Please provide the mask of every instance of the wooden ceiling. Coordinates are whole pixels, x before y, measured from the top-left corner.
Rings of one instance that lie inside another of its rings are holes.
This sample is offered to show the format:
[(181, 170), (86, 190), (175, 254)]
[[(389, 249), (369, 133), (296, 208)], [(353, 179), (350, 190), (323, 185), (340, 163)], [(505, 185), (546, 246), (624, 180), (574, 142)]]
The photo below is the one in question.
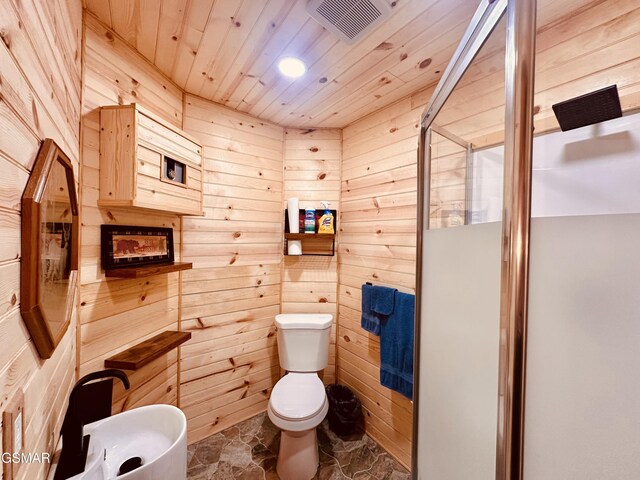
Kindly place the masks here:
[[(437, 83), (480, 0), (387, 0), (392, 7), (393, 16), (355, 45), (346, 45), (310, 17), (305, 8), (307, 0), (84, 0), (87, 9), (161, 70), (185, 91), (286, 126), (305, 127), (342, 127), (405, 96)], [(284, 55), (296, 55), (308, 65), (307, 75), (291, 81), (278, 73), (276, 61)]]
[[(392, 7), (393, 15), (370, 34), (354, 45), (346, 45), (310, 17), (305, 8), (307, 0), (84, 0), (87, 9), (155, 65), (185, 91), (278, 124), (296, 127), (343, 127), (399, 99), (422, 90), (425, 104), (449, 61), (480, 0), (387, 0)], [(640, 0), (538, 0), (538, 17), (536, 98), (538, 131), (556, 127), (551, 110), (551, 103), (610, 84), (618, 83), (625, 109), (637, 107), (638, 85), (637, 73), (640, 41)], [(485, 122), (502, 124), (503, 45), (482, 53), (474, 63), (477, 72), (466, 73), (458, 100), (452, 99), (448, 104), (458, 103), (459, 120), (472, 125)], [(295, 81), (281, 76), (276, 61), (284, 55), (296, 55), (307, 63), (308, 73)], [(484, 131), (471, 132), (478, 127), (470, 125), (458, 133), (478, 145), (500, 143), (501, 135), (489, 135), (486, 123)], [(452, 118), (444, 123), (456, 123)]]

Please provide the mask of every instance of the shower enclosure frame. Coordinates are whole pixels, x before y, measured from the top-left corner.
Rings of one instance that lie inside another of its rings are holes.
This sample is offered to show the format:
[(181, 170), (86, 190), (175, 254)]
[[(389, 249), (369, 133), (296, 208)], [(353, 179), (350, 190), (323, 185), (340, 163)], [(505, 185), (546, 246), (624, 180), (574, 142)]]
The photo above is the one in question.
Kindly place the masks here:
[(414, 400), (412, 455), (412, 478), (418, 478), (418, 456), (420, 343), (423, 231), (429, 227), (430, 145), (432, 122), (487, 39), (506, 12), (505, 104), (504, 183), (502, 216), (501, 255), (499, 370), (498, 374), (496, 444), (496, 480), (521, 480), (523, 475), (524, 413), (526, 362), (527, 303), (531, 206), (534, 70), (535, 53), (536, 0), (483, 0), (474, 15), (460, 43), (421, 117), (418, 157), (418, 186), (417, 205), (418, 209), (416, 283), (416, 300), (414, 366)]

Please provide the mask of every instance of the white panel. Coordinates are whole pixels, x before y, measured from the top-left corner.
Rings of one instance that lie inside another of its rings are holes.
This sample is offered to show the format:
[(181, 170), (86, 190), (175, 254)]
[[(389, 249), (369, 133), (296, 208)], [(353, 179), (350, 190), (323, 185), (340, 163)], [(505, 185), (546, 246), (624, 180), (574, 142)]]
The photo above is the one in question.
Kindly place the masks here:
[[(532, 220), (525, 437), (525, 480), (636, 480), (640, 478), (640, 248), (640, 214), (542, 218)], [(609, 192), (620, 193), (609, 186)]]
[(493, 480), (495, 475), (499, 341), (500, 253), (501, 223), (485, 224), (426, 231), (424, 241), (421, 330), (419, 443), (420, 447), (419, 464), (420, 478), (426, 480)]
[[(565, 216), (622, 213), (639, 213), (640, 195), (640, 113), (566, 132), (556, 132), (534, 138), (533, 160), (532, 217)], [(475, 152), (473, 156), (474, 178), (472, 223), (499, 221), (501, 217), (503, 146)]]

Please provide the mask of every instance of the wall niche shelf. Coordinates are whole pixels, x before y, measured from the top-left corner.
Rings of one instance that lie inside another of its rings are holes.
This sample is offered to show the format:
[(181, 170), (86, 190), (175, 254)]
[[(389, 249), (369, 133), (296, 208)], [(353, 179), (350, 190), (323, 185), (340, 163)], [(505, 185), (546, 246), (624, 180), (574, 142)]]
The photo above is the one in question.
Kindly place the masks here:
[(137, 370), (146, 365), (187, 341), (191, 338), (191, 332), (173, 331), (165, 331), (147, 340), (133, 346), (105, 360), (104, 364), (106, 368), (112, 368), (130, 370)]
[(105, 270), (106, 277), (115, 278), (137, 279), (156, 275), (192, 269), (192, 262), (172, 262), (174, 263), (162, 264), (156, 264), (140, 266), (119, 268), (115, 269), (109, 269)]
[[(301, 233), (290, 233), (288, 214), (288, 209), (285, 209), (285, 230), (284, 237), (285, 241), (284, 250), (284, 255), (288, 255), (288, 241), (293, 240), (298, 240), (302, 241), (302, 256), (335, 256), (335, 244), (336, 234), (317, 233), (319, 221), (324, 212), (324, 209), (316, 209), (316, 233), (304, 233), (304, 229), (302, 223), (305, 213), (305, 209), (299, 209), (300, 227)], [(337, 231), (337, 210), (331, 210), (334, 218), (334, 231)], [(290, 255), (294, 257), (299, 255)]]

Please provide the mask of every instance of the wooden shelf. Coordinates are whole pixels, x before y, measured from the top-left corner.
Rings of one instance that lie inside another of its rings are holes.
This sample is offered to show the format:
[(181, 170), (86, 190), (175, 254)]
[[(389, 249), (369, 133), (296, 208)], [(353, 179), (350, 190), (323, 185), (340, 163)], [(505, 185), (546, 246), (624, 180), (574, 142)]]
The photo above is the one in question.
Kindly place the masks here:
[(175, 262), (167, 264), (156, 264), (145, 266), (139, 266), (105, 270), (106, 277), (124, 278), (133, 279), (142, 278), (155, 275), (168, 273), (192, 269), (192, 263), (188, 262)]
[(289, 240), (293, 240), (316, 239), (335, 239), (335, 234), (320, 234), (316, 233), (312, 234), (311, 233), (307, 234), (303, 233), (285, 233), (285, 238)]
[(165, 331), (145, 341), (131, 347), (105, 360), (105, 367), (130, 370), (137, 370), (182, 344), (191, 338), (191, 332), (169, 331)]
[[(328, 243), (319, 243), (324, 246), (320, 248), (312, 248), (312, 252), (305, 252), (304, 242), (301, 255), (304, 256), (335, 256), (335, 244), (336, 234), (320, 233), (290, 233), (288, 214), (288, 209), (285, 209), (285, 228), (284, 235), (285, 243), (283, 255), (288, 255), (288, 241), (295, 240), (330, 240), (330, 247)], [(318, 223), (323, 213), (323, 208), (316, 210), (316, 228), (318, 227)], [(331, 210), (334, 218), (334, 231), (337, 231), (337, 220), (338, 214), (337, 210)], [(305, 213), (305, 209), (299, 209), (300, 224)], [(317, 241), (314, 245), (318, 245)], [(326, 250), (324, 247), (326, 244)], [(300, 228), (302, 228), (301, 223)]]

